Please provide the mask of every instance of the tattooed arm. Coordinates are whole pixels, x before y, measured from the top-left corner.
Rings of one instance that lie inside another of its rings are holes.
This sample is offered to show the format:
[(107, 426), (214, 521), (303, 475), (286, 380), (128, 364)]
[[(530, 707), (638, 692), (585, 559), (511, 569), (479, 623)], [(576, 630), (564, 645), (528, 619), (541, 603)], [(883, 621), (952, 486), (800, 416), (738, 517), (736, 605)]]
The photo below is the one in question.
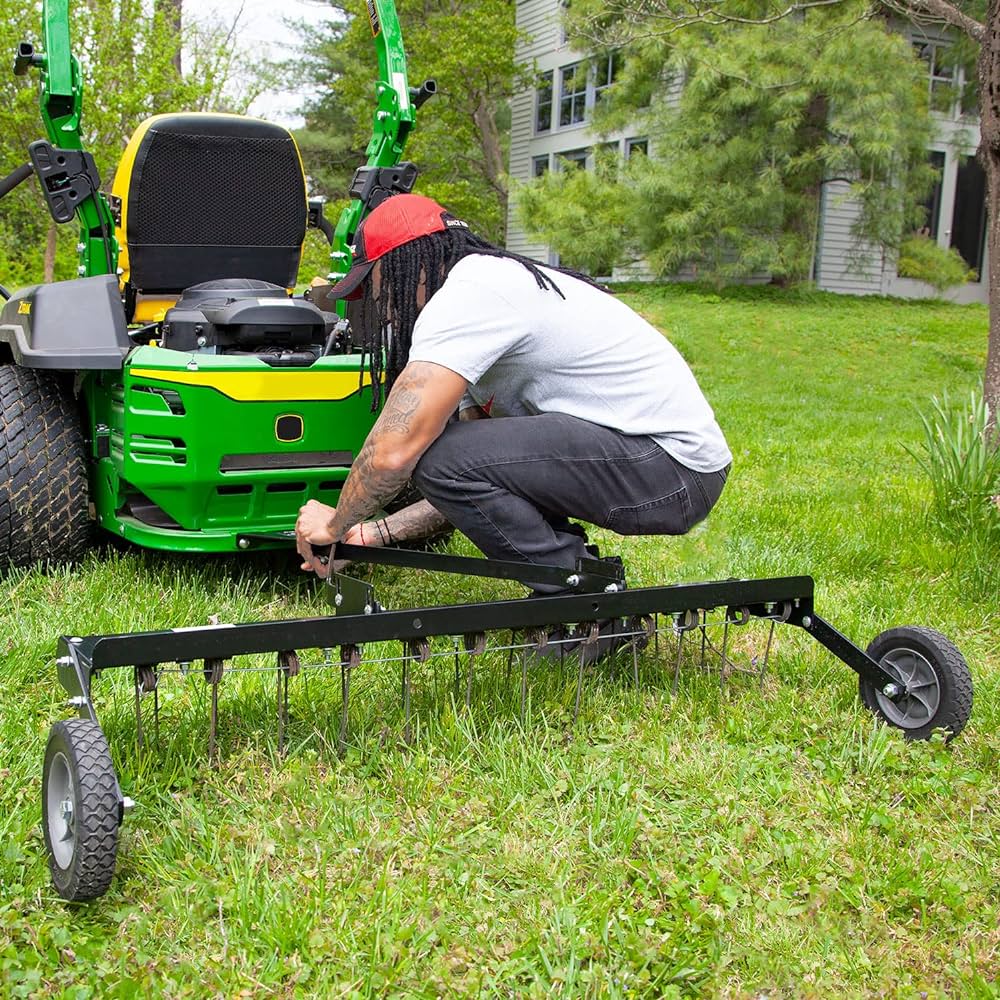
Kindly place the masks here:
[(367, 438), (342, 489), (337, 507), (330, 518), (331, 508), (311, 500), (301, 509), (296, 528), (298, 550), (304, 560), (303, 567), (319, 571), (319, 565), (312, 555), (311, 544), (326, 545), (343, 539), (350, 528), (361, 523), (388, 502), (404, 487), (423, 453), (441, 433), (467, 388), (466, 380), (446, 367), (427, 362), (414, 362), (407, 365), (396, 380), (379, 417)]

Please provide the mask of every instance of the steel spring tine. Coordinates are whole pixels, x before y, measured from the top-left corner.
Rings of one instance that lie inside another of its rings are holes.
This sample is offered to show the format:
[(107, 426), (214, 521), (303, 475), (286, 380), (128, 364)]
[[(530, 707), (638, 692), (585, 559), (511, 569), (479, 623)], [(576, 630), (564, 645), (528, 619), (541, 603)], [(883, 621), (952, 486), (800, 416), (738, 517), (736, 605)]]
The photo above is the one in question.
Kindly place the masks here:
[(725, 690), (727, 677), (727, 650), (730, 622), (727, 614), (724, 625), (722, 648), (720, 660), (720, 690)]
[(520, 693), (519, 716), (522, 728), (525, 722), (527, 687), (527, 647), (523, 647), (521, 651), (521, 680)]
[(701, 655), (700, 666), (703, 671), (706, 667), (706, 656), (707, 636), (706, 627), (708, 619), (708, 613), (707, 609), (703, 609), (701, 613), (701, 622), (700, 626), (701, 634)]
[(676, 695), (678, 691), (680, 670), (682, 658), (683, 644), (685, 633), (684, 629), (677, 632), (677, 654), (671, 690), (672, 695)]
[(140, 669), (137, 665), (134, 669), (134, 698), (136, 718), (136, 731), (137, 751), (141, 753), (144, 746), (144, 739), (141, 712), (141, 688), (139, 676)]
[(763, 688), (768, 667), (769, 658), (776, 624), (776, 620), (772, 619), (761, 669), (759, 675), (759, 686)]

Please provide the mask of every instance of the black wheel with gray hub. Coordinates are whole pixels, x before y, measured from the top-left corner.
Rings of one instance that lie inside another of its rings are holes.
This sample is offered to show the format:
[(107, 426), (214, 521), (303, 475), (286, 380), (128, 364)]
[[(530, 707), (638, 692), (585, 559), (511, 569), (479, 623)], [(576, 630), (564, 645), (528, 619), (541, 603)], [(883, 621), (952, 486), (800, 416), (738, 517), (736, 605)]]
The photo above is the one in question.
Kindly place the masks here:
[(110, 885), (115, 869), (119, 826), (122, 816), (123, 802), (112, 764), (107, 742), (99, 726), (88, 719), (74, 719), (52, 725), (45, 755), (42, 789), (42, 823), (52, 881), (59, 894), (68, 901), (90, 900), (102, 895)]
[(43, 561), (74, 561), (82, 557), (93, 537), (93, 524), (89, 515), (88, 474), (80, 416), (71, 394), (56, 375), (8, 364), (0, 364), (0, 571), (8, 564), (26, 566)]
[(935, 630), (918, 626), (905, 626), (888, 630), (878, 635), (868, 647), (867, 653), (895, 678), (899, 695), (892, 697), (897, 691), (880, 690), (863, 679), (859, 679), (860, 696), (866, 707), (891, 725), (902, 730), (908, 739), (928, 739), (937, 730), (942, 730), (949, 741), (960, 733), (970, 718), (973, 699), (972, 678), (966, 661), (952, 642)]

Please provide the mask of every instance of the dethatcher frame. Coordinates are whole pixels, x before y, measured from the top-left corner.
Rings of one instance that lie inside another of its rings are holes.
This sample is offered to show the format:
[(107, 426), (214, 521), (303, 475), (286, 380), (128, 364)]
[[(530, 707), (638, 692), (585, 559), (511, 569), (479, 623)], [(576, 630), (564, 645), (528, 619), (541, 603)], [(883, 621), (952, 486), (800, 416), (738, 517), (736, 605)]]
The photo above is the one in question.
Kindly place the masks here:
[[(814, 610), (814, 580), (808, 576), (728, 580), (628, 589), (615, 562), (581, 559), (575, 570), (395, 549), (377, 549), (338, 544), (334, 559), (495, 578), (562, 587), (563, 593), (512, 600), (388, 610), (380, 605), (369, 582), (333, 572), (324, 588), (335, 613), (328, 616), (233, 625), (214, 625), (115, 635), (65, 636), (58, 641), (57, 676), (79, 718), (53, 725), (45, 756), (42, 797), (44, 833), (54, 887), (67, 900), (95, 899), (106, 891), (114, 874), (119, 826), (133, 803), (119, 786), (93, 700), (93, 682), (105, 669), (133, 667), (138, 743), (142, 743), (141, 697), (151, 692), (158, 713), (158, 679), (162, 665), (176, 663), (186, 673), (198, 661), (211, 690), (209, 757), (215, 761), (219, 687), (229, 658), (246, 654), (277, 653), (279, 748), (283, 748), (288, 711), (288, 680), (301, 670), (298, 649), (324, 649), (328, 666), (340, 666), (342, 701), (339, 747), (343, 749), (347, 736), (351, 674), (362, 663), (365, 644), (400, 641), (406, 741), (410, 738), (410, 667), (427, 661), (432, 637), (453, 637), (457, 691), (460, 654), (468, 660), (468, 704), (474, 659), (487, 649), (487, 632), (511, 632), (509, 665), (516, 649), (521, 651), (521, 708), (524, 712), (528, 657), (544, 660), (549, 645), (580, 654), (573, 722), (579, 713), (585, 670), (611, 625), (611, 637), (631, 649), (634, 677), (638, 684), (637, 649), (660, 631), (659, 616), (666, 616), (678, 641), (672, 688), (676, 691), (686, 633), (701, 630), (703, 663), (708, 612), (724, 609), (720, 676), (725, 682), (729, 630), (759, 619), (771, 622), (760, 677), (765, 673), (777, 624), (800, 628), (858, 674), (861, 699), (870, 710), (910, 738), (926, 738), (939, 730), (950, 740), (966, 725), (972, 709), (972, 681), (968, 666), (956, 647), (939, 632), (918, 626), (891, 629), (878, 636), (864, 651)], [(569, 632), (555, 633), (557, 624), (575, 623)]]

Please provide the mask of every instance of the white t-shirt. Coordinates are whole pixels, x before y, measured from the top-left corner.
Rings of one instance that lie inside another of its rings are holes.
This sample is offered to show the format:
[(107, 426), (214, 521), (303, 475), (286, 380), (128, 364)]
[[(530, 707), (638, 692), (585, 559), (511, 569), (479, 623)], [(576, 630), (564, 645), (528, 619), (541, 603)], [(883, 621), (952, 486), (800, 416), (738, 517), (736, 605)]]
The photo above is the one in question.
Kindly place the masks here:
[(564, 413), (632, 435), (648, 435), (683, 465), (700, 472), (714, 472), (731, 463), (732, 456), (712, 411), (686, 362), (664, 336), (621, 301), (579, 279), (543, 268), (564, 295), (539, 288), (533, 275), (519, 261), (473, 254), (460, 260), (418, 316), (408, 360), (433, 362), (454, 371), (469, 383), (466, 404), (477, 403), (494, 416), (516, 416), (552, 412)]

